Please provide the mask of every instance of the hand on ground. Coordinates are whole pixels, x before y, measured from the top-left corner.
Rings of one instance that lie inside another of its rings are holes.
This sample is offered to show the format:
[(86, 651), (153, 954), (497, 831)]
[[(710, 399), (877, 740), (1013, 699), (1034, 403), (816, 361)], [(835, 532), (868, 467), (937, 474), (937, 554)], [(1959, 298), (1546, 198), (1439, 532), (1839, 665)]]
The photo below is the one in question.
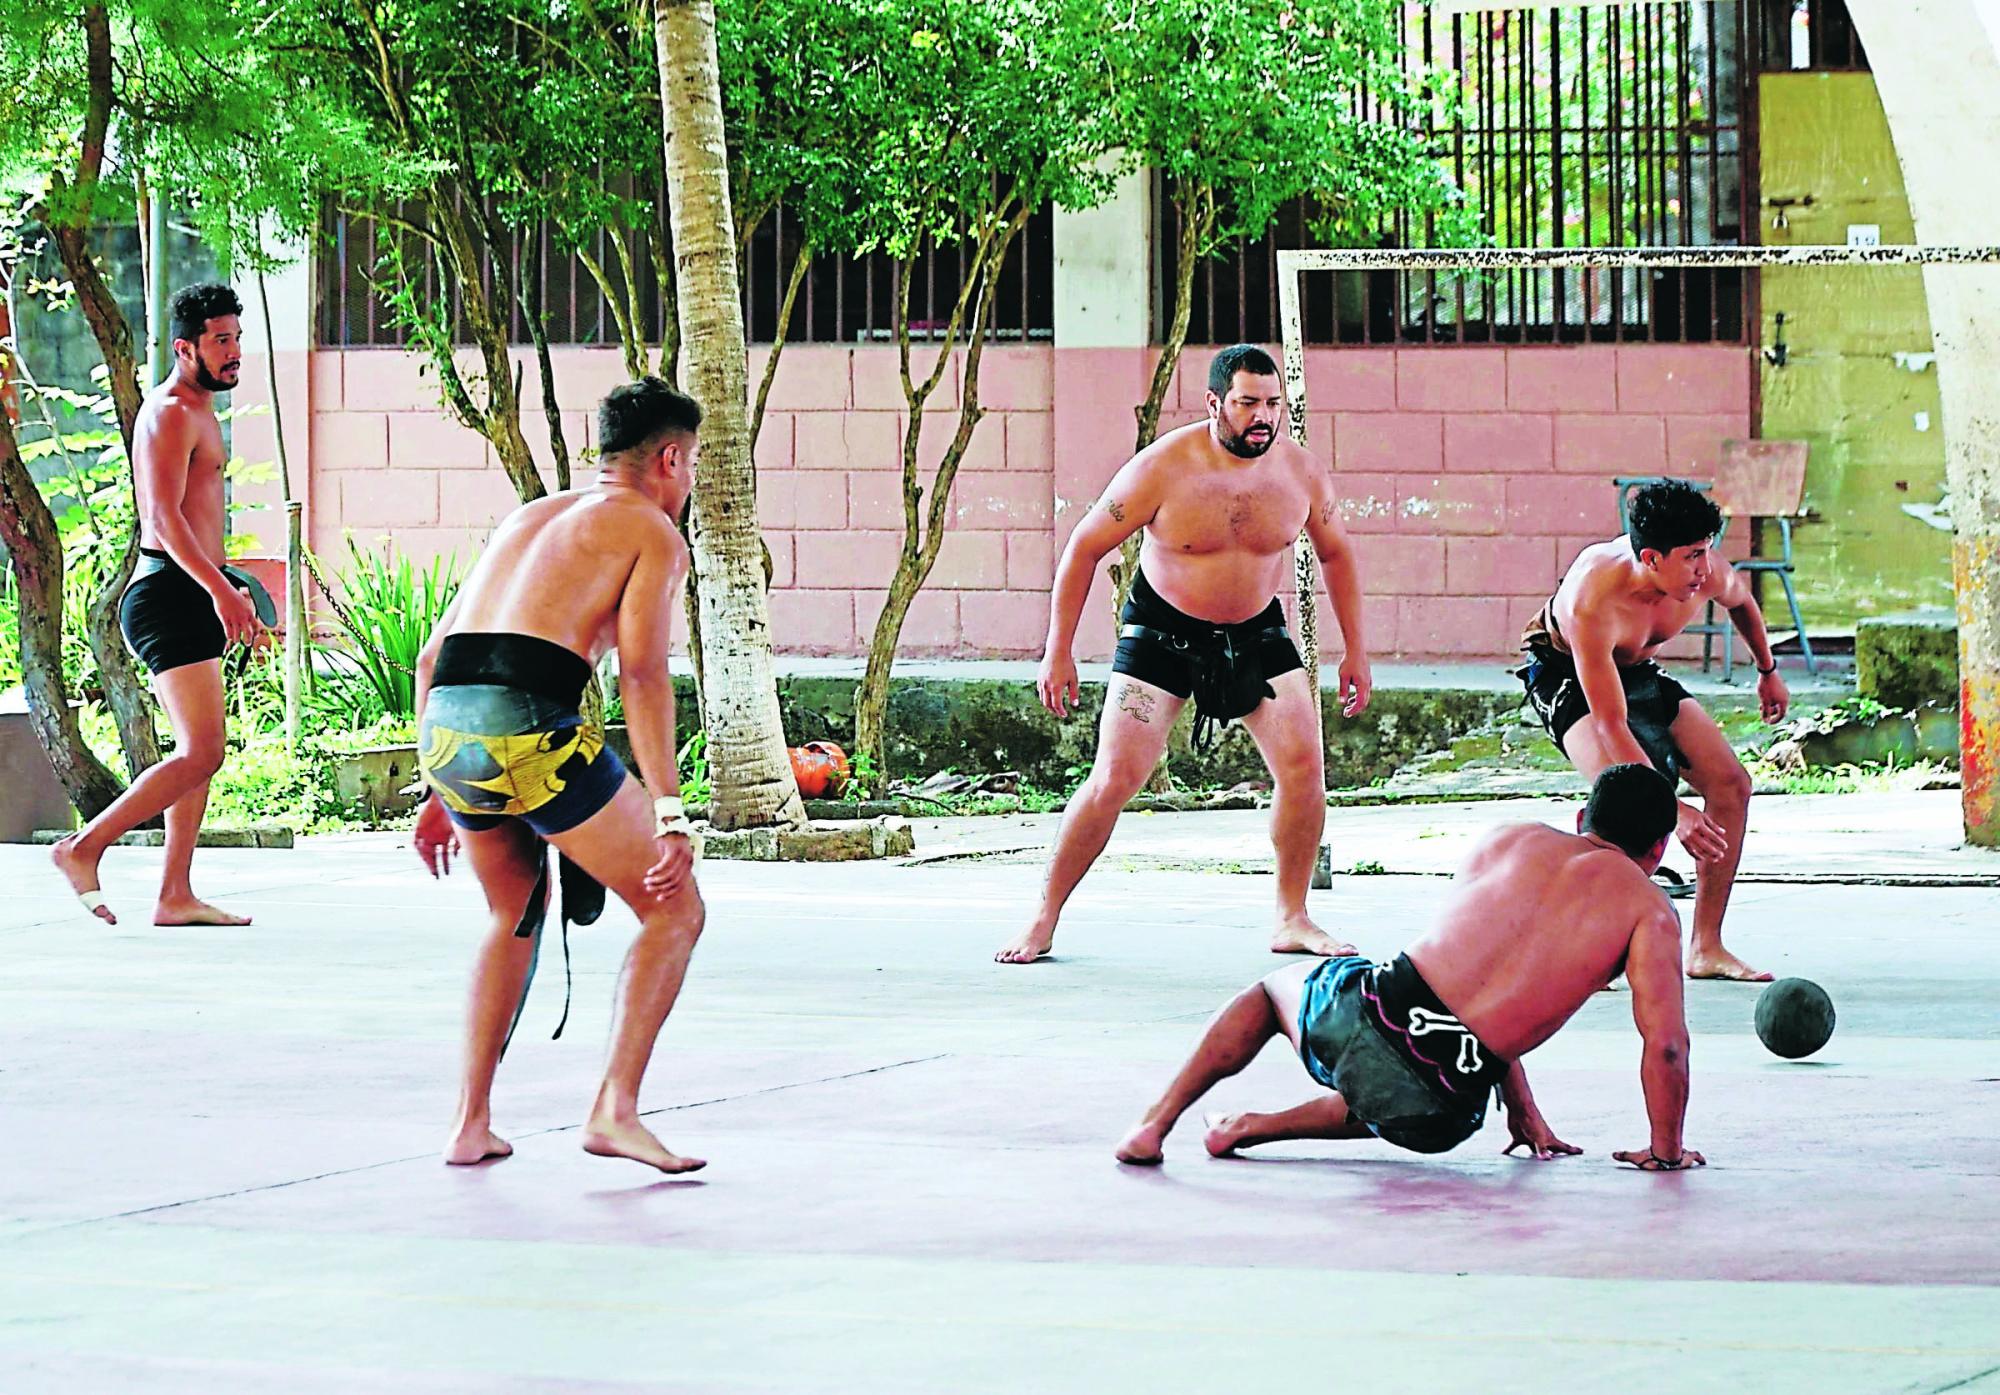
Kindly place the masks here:
[(1526, 1147), (1529, 1156), (1537, 1160), (1549, 1160), (1561, 1155), (1579, 1155), (1582, 1148), (1567, 1143), (1556, 1136), (1539, 1114), (1526, 1118), (1510, 1114), (1508, 1121), (1511, 1140), (1502, 1155), (1512, 1155), (1516, 1148)]

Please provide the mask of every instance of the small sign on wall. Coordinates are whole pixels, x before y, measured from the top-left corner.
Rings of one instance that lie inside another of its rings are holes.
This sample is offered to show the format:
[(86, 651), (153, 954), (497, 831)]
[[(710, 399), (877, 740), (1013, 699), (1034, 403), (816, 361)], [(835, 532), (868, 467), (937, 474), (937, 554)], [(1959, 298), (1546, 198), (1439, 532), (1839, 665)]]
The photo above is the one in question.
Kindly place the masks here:
[(1847, 245), (1851, 247), (1877, 247), (1881, 245), (1881, 233), (1880, 226), (1875, 224), (1849, 224), (1847, 228)]

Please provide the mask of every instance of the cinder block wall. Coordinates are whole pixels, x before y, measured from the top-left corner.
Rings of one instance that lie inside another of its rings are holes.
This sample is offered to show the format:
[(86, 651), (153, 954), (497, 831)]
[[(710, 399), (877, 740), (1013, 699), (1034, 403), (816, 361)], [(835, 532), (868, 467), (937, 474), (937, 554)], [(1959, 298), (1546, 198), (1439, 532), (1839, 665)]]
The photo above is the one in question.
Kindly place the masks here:
[[(1512, 652), (1519, 630), (1579, 548), (1616, 530), (1611, 475), (1667, 472), (1707, 478), (1724, 438), (1751, 433), (1752, 358), (1743, 346), (1315, 350), (1308, 356), (1309, 446), (1330, 459), (1366, 572), (1370, 645), (1379, 658), (1488, 658)], [(954, 488), (951, 535), (902, 635), (906, 654), (1026, 658), (1039, 653), (1056, 550), (1133, 446), (1133, 411), (1151, 371), (1152, 350), (994, 346), (984, 354), (979, 398), (987, 410)], [(757, 447), (760, 508), (775, 565), (771, 611), (778, 646), (787, 653), (863, 653), (900, 543), (900, 453), (906, 415), (893, 348), (798, 345), (784, 351)], [(323, 557), (340, 557), (348, 534), (367, 545), (387, 537), (419, 558), (452, 551), (469, 560), (514, 494), (481, 440), (448, 420), (416, 355), (371, 349), (311, 351), (305, 364), (305, 403), (287, 395), (294, 466), (306, 474), (310, 538)], [(593, 404), (624, 375), (616, 350), (566, 347), (555, 352), (559, 407), (572, 453), (591, 443)], [(1191, 346), (1166, 406), (1163, 428), (1200, 418), (1209, 350)], [(926, 477), (956, 423), (962, 357), (934, 396), (919, 463)], [(1081, 657), (1102, 657), (1113, 643), (1107, 587), (1100, 581), (1078, 641)], [(526, 435), (547, 467), (547, 419), (529, 411)], [(280, 542), (281, 526), (250, 529)]]

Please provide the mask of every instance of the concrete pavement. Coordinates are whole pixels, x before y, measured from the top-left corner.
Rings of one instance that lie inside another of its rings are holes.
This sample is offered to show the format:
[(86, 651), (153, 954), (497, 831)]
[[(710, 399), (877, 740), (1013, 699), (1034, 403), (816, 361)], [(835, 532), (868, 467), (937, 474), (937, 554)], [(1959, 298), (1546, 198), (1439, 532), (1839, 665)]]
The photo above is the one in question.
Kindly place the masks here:
[[(1157, 1391), (1385, 1382), (1399, 1389), (1509, 1391), (1664, 1383), (1683, 1390), (2000, 1391), (2000, 888), (1756, 881), (1740, 890), (1729, 941), (1752, 961), (1822, 982), (1841, 1013), (1833, 1043), (1809, 1062), (1778, 1062), (1751, 1035), (1752, 987), (1690, 984), (1696, 1079), (1688, 1136), (1715, 1164), (1703, 1173), (1651, 1178), (1613, 1167), (1605, 1155), (1645, 1137), (1628, 999), (1602, 994), (1528, 1064), (1550, 1122), (1587, 1155), (1544, 1165), (1500, 1158), (1501, 1122), (1442, 1159), (1371, 1144), (1285, 1144), (1231, 1163), (1206, 1159), (1190, 1119), (1157, 1172), (1118, 1168), (1109, 1151), (1225, 997), (1275, 964), (1262, 947), (1271, 880), (1198, 869), (1260, 854), (1262, 814), (1132, 817), (1075, 903), (1052, 962), (1004, 969), (986, 958), (1021, 920), (1040, 877), (1035, 841), (996, 821), (920, 829), (923, 852), (1005, 835), (1009, 856), (914, 865), (707, 865), (710, 927), (647, 1084), (649, 1120), (670, 1146), (710, 1158), (706, 1172), (673, 1181), (577, 1149), (630, 919), (619, 909), (575, 937), (576, 1006), (562, 1041), (548, 1041), (562, 996), (553, 944), (497, 1091), (497, 1123), (518, 1156), (470, 1171), (435, 1161), (453, 1098), (458, 1011), (480, 914), (470, 881), (429, 882), (395, 834), (303, 841), (297, 850), (204, 853), (208, 893), (259, 918), (249, 930), (161, 931), (139, 924), (157, 851), (115, 851), (106, 888), (128, 922), (106, 930), (72, 909), (37, 849), (0, 847), (0, 946), (0, 1391)], [(1575, 807), (1539, 804), (1343, 811), (1335, 816), (1336, 866), (1371, 857), (1401, 875), (1340, 877), (1313, 909), (1379, 956), (1412, 939), (1439, 894), (1435, 875), (1478, 825)], [(1763, 801), (1751, 854), (1771, 870), (1990, 873), (2000, 859), (1950, 848), (1944, 795)], [(1275, 1048), (1213, 1097), (1217, 1108), (1289, 1104), (1311, 1089), (1297, 1063)]]

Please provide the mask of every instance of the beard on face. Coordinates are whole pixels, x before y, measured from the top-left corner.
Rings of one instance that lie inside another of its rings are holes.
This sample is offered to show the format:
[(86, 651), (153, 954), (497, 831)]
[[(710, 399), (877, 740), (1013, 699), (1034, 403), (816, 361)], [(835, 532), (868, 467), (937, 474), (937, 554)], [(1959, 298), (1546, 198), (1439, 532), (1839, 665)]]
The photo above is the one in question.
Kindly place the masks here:
[(1257, 426), (1241, 434), (1232, 433), (1218, 418), (1216, 425), (1216, 437), (1219, 443), (1232, 454), (1240, 458), (1253, 459), (1265, 454), (1276, 439), (1276, 430)]
[[(225, 381), (210, 371), (204, 360), (198, 354), (195, 359), (195, 378), (199, 386), (212, 393), (224, 393), (233, 391), (234, 381)], [(228, 372), (241, 365), (231, 364), (224, 364), (223, 372)]]

